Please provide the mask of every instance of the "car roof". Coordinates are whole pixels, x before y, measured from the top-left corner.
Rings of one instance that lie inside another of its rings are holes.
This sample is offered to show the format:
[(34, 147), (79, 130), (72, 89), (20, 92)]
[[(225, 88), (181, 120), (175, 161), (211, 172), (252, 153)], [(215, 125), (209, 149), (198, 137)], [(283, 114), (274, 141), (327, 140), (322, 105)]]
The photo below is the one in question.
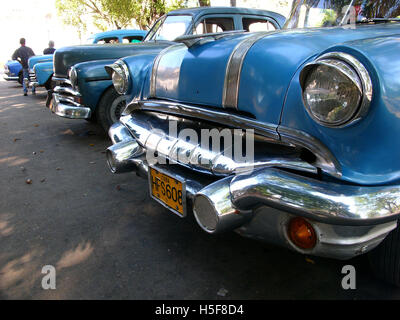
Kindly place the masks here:
[(166, 15), (182, 15), (186, 14), (191, 15), (196, 17), (205, 13), (210, 14), (226, 13), (229, 14), (242, 14), (265, 15), (272, 15), (276, 14), (277, 16), (281, 16), (280, 14), (273, 12), (265, 10), (249, 8), (233, 7), (197, 7), (193, 8), (178, 9), (170, 12)]
[(105, 37), (109, 37), (123, 35), (142, 35), (144, 36), (147, 32), (148, 31), (133, 29), (119, 29), (117, 30), (112, 30), (104, 32), (97, 33), (90, 36), (89, 39), (95, 39)]

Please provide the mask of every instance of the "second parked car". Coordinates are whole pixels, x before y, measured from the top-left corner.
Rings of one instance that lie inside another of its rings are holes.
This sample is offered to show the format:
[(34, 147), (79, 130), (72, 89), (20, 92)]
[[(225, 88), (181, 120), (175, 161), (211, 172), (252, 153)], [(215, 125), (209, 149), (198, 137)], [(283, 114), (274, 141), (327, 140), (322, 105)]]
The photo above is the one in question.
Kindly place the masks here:
[[(44, 55), (42, 56), (35, 56), (29, 59), (29, 86), (33, 87), (44, 86), (48, 90), (52, 89), (54, 85), (52, 78), (54, 72), (53, 67), (53, 55)], [(95, 34), (88, 38), (87, 42), (91, 44), (101, 44), (124, 43), (134, 43), (142, 41), (147, 32), (141, 30), (122, 29), (118, 30), (114, 30)]]
[[(112, 85), (112, 77), (105, 69), (105, 65), (112, 65), (120, 71), (113, 76), (115, 82), (130, 72), (118, 63), (114, 63), (116, 59), (128, 56), (139, 56), (143, 54), (147, 54), (144, 59), (153, 58), (162, 50), (174, 44), (175, 39), (183, 35), (189, 36), (193, 34), (218, 33), (237, 30), (254, 31), (258, 30), (271, 31), (281, 28), (286, 19), (282, 15), (272, 12), (261, 10), (242, 8), (220, 7), (203, 7), (172, 11), (155, 22), (143, 42), (132, 45), (118, 45), (98, 47), (90, 46), (79, 46), (62, 48), (56, 51), (54, 63), (55, 67), (54, 79), (59, 83), (54, 91), (51, 108), (58, 116), (77, 119), (96, 119), (106, 131), (112, 124), (118, 120), (126, 104), (123, 95), (128, 89), (121, 85), (115, 89)], [(141, 77), (133, 70), (132, 75), (135, 86), (140, 87), (141, 83), (135, 81)]]

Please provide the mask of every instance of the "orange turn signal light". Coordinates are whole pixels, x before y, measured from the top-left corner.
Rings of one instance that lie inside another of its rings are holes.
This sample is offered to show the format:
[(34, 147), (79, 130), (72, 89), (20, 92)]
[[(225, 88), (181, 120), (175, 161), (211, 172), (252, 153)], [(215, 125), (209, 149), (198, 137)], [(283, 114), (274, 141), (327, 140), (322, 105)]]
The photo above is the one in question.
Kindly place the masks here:
[(80, 104), (82, 104), (83, 100), (82, 97), (78, 96), (77, 96), (75, 97), (74, 98), (75, 102), (76, 102)]
[(298, 247), (302, 249), (312, 249), (316, 244), (316, 233), (312, 225), (304, 219), (300, 217), (297, 217), (290, 220), (288, 228), (288, 234), (291, 241)]

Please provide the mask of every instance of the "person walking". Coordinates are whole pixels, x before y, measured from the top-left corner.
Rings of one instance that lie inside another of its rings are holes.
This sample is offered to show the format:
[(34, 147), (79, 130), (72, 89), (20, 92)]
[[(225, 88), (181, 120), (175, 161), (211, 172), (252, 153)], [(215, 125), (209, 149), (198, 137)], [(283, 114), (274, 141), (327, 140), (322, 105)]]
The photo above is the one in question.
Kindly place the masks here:
[(50, 40), (48, 44), (49, 47), (45, 49), (44, 48), (43, 54), (45, 55), (49, 54), (53, 54), (56, 50), (54, 47), (55, 43), (54, 45), (54, 41)]
[(30, 57), (35, 55), (33, 51), (30, 47), (25, 46), (26, 41), (24, 37), (20, 39), (20, 44), (21, 46), (16, 50), (12, 56), (12, 60), (16, 60), (20, 62), (22, 66), (23, 76), (23, 88), (24, 96), (27, 96), (28, 88), (29, 68), (28, 61)]

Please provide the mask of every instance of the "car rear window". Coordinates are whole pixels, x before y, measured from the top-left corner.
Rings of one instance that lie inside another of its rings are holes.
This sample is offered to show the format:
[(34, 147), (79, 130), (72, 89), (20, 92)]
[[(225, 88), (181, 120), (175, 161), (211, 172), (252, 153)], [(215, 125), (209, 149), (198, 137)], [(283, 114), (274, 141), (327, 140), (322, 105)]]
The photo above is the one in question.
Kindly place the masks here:
[(118, 43), (119, 42), (118, 37), (107, 37), (109, 38), (104, 38), (97, 41), (97, 44), (115, 43)]
[(268, 20), (256, 18), (243, 18), (242, 22), (243, 24), (243, 29), (250, 32), (265, 31), (271, 31), (276, 30), (276, 28), (274, 24)]
[(123, 38), (123, 43), (133, 43), (142, 41), (143, 37), (144, 36), (127, 36)]
[(213, 33), (228, 31), (234, 30), (234, 23), (233, 18), (228, 18), (226, 17), (222, 18), (214, 17), (212, 18), (206, 18), (201, 21), (197, 26), (195, 31), (197, 35), (198, 34)]

